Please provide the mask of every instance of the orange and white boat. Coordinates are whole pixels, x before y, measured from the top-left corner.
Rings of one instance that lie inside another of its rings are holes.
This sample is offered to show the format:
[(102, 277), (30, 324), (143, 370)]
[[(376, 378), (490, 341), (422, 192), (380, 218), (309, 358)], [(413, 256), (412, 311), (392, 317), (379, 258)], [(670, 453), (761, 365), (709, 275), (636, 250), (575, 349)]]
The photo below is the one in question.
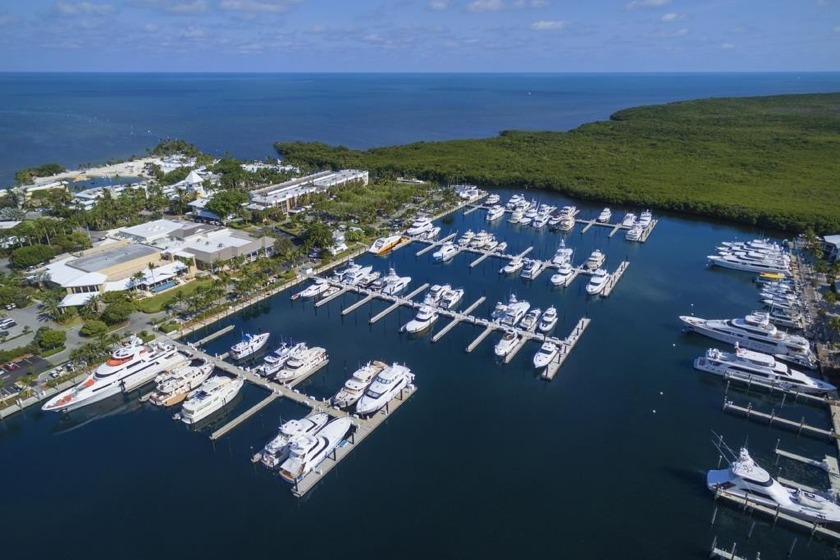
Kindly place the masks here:
[(137, 337), (132, 337), (125, 345), (114, 350), (109, 359), (79, 384), (56, 395), (41, 407), (45, 411), (71, 411), (104, 399), (120, 392), (128, 392), (154, 380), (155, 376), (164, 370), (174, 368), (183, 364), (186, 359), (173, 345), (153, 343), (146, 345)]

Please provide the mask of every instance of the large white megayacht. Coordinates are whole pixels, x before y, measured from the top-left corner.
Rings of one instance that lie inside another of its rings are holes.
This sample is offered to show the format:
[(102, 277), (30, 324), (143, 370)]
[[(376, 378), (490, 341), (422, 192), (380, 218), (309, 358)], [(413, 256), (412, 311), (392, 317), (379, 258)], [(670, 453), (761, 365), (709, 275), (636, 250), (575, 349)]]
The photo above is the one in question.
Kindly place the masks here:
[(150, 396), (149, 401), (153, 404), (160, 406), (172, 406), (181, 402), (186, 399), (188, 393), (200, 386), (213, 372), (214, 366), (209, 360), (202, 360), (194, 365), (188, 364), (158, 375), (155, 379), (156, 389)]
[(241, 389), (244, 383), (244, 379), (240, 377), (234, 378), (220, 375), (211, 377), (198, 388), (190, 393), (183, 405), (180, 414), (181, 421), (187, 424), (195, 424), (202, 420), (232, 401)]
[(133, 336), (123, 345), (113, 351), (107, 361), (100, 365), (87, 377), (77, 385), (54, 396), (41, 407), (45, 411), (71, 411), (99, 401), (121, 392), (128, 392), (154, 380), (157, 375), (163, 371), (179, 366), (186, 362), (186, 358), (171, 344), (151, 343), (145, 346), (139, 338)]
[(265, 346), (269, 339), (270, 333), (267, 332), (254, 335), (247, 333), (244, 334), (240, 342), (233, 345), (230, 349), (230, 356), (234, 359), (239, 360), (247, 357), (253, 354)]
[(742, 447), (738, 455), (721, 443), (717, 448), (729, 463), (728, 469), (710, 470), (707, 474), (707, 487), (714, 492), (723, 492), (745, 502), (750, 501), (763, 505), (775, 511), (779, 511), (810, 522), (835, 524), (840, 523), (840, 506), (823, 496), (797, 488), (792, 488), (782, 485), (752, 459), (746, 448)]
[(280, 475), (289, 482), (293, 483), (304, 477), (316, 467), (335, 449), (348, 433), (352, 425), (352, 420), (348, 417), (334, 419), (314, 434), (305, 434), (294, 436), (289, 443), (289, 456), (282, 464), (280, 468)]
[(316, 433), (328, 423), (330, 416), (325, 413), (316, 413), (301, 419), (295, 419), (287, 421), (280, 426), (278, 434), (266, 444), (260, 454), (261, 463), (268, 468), (273, 468), (280, 464), (288, 458), (290, 440), (296, 436)]
[(372, 383), (373, 379), (388, 365), (380, 361), (369, 362), (356, 370), (337, 393), (331, 398), (331, 404), (338, 408), (348, 408), (355, 404), (363, 395), (368, 386)]
[(836, 390), (835, 386), (824, 381), (812, 378), (778, 361), (771, 355), (741, 348), (736, 345), (735, 352), (724, 352), (716, 348), (709, 348), (704, 356), (695, 359), (694, 364), (695, 369), (722, 376), (761, 382), (807, 393), (826, 393)]
[(406, 387), (413, 382), (414, 376), (408, 367), (394, 363), (384, 368), (376, 377), (356, 404), (356, 413), (363, 417), (371, 416), (384, 407)]

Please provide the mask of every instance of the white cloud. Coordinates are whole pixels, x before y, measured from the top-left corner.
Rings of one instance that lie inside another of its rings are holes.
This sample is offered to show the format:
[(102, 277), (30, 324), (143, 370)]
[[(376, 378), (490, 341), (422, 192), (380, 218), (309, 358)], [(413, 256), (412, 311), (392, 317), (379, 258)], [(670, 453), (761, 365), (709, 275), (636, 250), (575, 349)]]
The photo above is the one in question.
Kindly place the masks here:
[(564, 29), (568, 26), (568, 22), (563, 20), (549, 21), (538, 21), (531, 24), (531, 29), (540, 31), (547, 30), (560, 30)]
[(203, 13), (207, 8), (207, 4), (206, 0), (132, 0), (131, 4), (141, 7), (155, 9), (159, 9), (169, 13), (183, 15)]
[(671, 12), (665, 14), (661, 17), (661, 21), (667, 23), (679, 21), (684, 20), (686, 16), (684, 14), (680, 14)]
[(647, 37), (656, 38), (670, 38), (681, 37), (685, 36), (689, 34), (689, 28), (682, 28), (677, 30), (667, 29), (661, 29), (654, 32), (646, 35)]
[(181, 38), (192, 39), (198, 39), (202, 38), (207, 34), (203, 28), (195, 26), (190, 26), (180, 32), (179, 35)]
[(501, 11), (501, 10), (505, 9), (504, 3), (500, 0), (475, 0), (467, 6), (468, 11), (473, 12)]
[(148, 33), (153, 33), (157, 31), (159, 29), (157, 25), (150, 23), (145, 23), (143, 26), (143, 30), (147, 32)]
[(115, 12), (115, 6), (108, 4), (97, 4), (89, 2), (81, 2), (75, 3), (59, 1), (53, 5), (56, 12), (64, 16), (91, 15), (105, 15)]
[(448, 9), (448, 0), (429, 0), (429, 7), (431, 10), (440, 11)]
[(627, 5), (627, 9), (647, 8), (651, 8), (662, 7), (671, 4), (672, 0), (633, 0)]
[(735, 48), (735, 45), (731, 43), (724, 43), (720, 45), (720, 48), (726, 50), (730, 50)]
[(274, 13), (280, 13), (288, 11), (302, 0), (222, 0), (219, 7), (224, 10), (251, 12)]

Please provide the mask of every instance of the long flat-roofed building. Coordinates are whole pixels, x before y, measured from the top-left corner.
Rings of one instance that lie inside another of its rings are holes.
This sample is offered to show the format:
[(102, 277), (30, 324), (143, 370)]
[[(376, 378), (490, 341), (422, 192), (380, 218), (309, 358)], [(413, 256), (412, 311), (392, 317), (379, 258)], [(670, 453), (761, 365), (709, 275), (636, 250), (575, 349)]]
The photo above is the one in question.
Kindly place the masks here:
[(297, 203), (300, 197), (309, 193), (325, 191), (332, 187), (359, 181), (367, 185), (369, 181), (369, 172), (364, 170), (341, 170), (336, 172), (330, 171), (324, 171), (252, 191), (251, 196), (251, 203), (246, 207), (253, 210), (258, 210), (275, 207), (280, 207), (288, 213)]

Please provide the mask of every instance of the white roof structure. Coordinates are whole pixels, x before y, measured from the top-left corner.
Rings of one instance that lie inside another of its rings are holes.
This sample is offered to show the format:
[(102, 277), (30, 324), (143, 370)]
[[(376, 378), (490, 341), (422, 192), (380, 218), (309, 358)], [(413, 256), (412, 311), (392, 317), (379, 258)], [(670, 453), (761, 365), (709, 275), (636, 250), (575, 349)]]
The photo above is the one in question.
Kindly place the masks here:
[(22, 222), (20, 221), (0, 221), (0, 230), (4, 230), (13, 228)]
[(88, 272), (69, 266), (68, 263), (76, 259), (71, 257), (49, 264), (44, 268), (49, 275), (51, 281), (65, 288), (79, 287), (84, 286), (99, 286), (107, 280), (107, 276), (97, 272)]
[(184, 184), (191, 185), (197, 185), (203, 183), (204, 178), (200, 175), (193, 169), (183, 181)]
[(83, 306), (93, 297), (98, 297), (99, 293), (74, 293), (72, 294), (67, 294), (59, 304), (59, 307), (68, 307)]
[(160, 219), (135, 226), (122, 228), (115, 232), (118, 237), (130, 238), (138, 242), (152, 244), (157, 241), (171, 236), (172, 233), (183, 228), (185, 224), (170, 220)]
[(254, 240), (246, 236), (236, 235), (234, 230), (225, 228), (219, 230), (191, 237), (178, 246), (177, 252), (181, 254), (190, 254), (191, 249), (208, 252), (231, 247), (240, 247), (250, 243)]
[(828, 244), (832, 245), (836, 247), (840, 247), (840, 234), (835, 234), (833, 235), (827, 235), (823, 237), (824, 242)]

